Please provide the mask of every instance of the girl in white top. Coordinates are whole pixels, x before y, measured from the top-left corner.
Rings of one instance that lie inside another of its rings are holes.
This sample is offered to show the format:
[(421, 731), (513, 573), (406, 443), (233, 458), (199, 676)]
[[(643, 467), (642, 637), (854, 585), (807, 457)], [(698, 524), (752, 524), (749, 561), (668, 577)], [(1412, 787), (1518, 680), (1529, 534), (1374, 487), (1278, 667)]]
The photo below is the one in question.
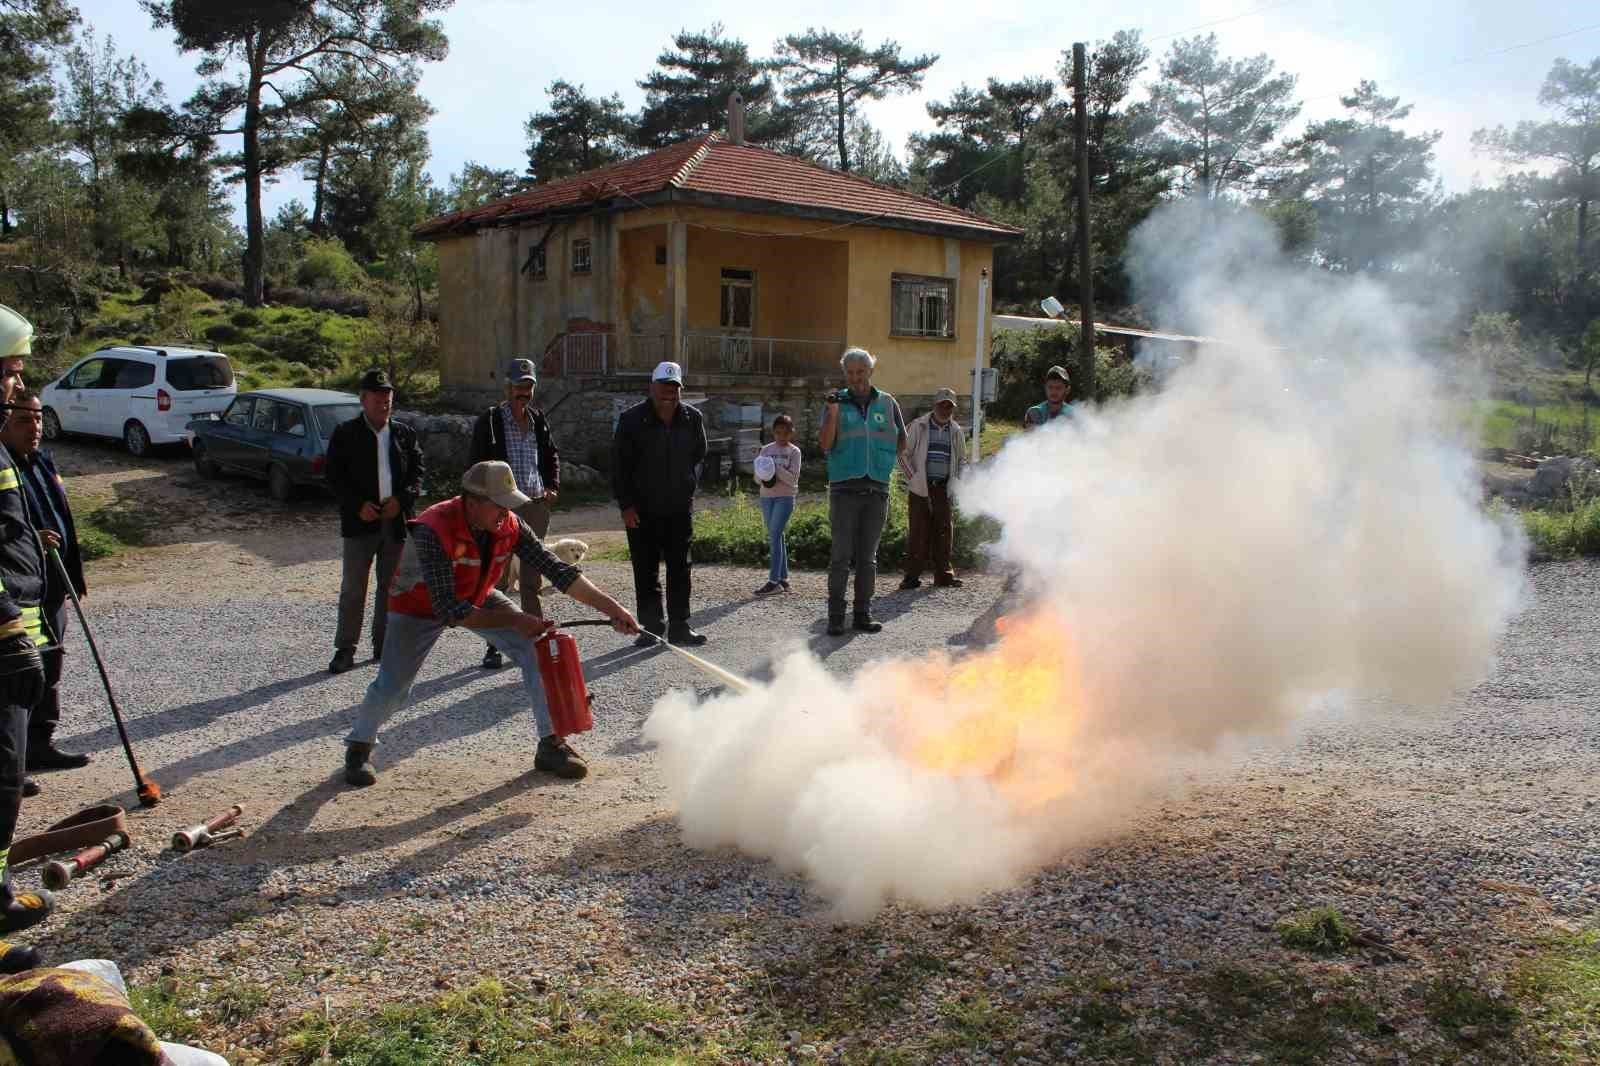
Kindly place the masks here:
[(784, 533), (795, 507), (802, 459), (801, 450), (792, 443), (793, 421), (788, 414), (779, 414), (773, 421), (772, 429), (774, 441), (764, 447), (758, 455), (772, 458), (774, 465), (774, 477), (760, 483), (760, 506), (769, 536), (770, 567), (768, 581), (755, 594), (761, 596), (789, 590), (787, 557)]

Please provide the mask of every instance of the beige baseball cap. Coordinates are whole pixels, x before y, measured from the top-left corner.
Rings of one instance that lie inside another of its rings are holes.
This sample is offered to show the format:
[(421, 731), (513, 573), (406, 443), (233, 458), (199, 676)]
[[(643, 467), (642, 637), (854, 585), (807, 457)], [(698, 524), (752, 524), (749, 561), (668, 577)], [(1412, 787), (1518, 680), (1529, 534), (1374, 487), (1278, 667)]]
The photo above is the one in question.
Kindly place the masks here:
[(958, 405), (958, 397), (956, 393), (952, 388), (947, 387), (943, 387), (938, 389), (934, 395), (934, 402), (935, 406), (943, 402), (947, 402)]
[(518, 490), (513, 473), (508, 464), (502, 461), (486, 461), (475, 464), (463, 474), (462, 485), (466, 491), (489, 499), (501, 507), (514, 510), (530, 502), (530, 498)]

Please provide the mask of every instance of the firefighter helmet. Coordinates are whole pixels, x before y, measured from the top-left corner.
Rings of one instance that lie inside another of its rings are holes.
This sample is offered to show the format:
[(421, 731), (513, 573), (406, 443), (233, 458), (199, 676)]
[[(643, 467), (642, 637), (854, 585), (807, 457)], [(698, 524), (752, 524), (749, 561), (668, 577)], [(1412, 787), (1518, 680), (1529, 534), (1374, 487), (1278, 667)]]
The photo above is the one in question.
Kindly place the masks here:
[(33, 326), (28, 320), (7, 306), (0, 304), (0, 358), (9, 358), (31, 354), (31, 340), (33, 333)]

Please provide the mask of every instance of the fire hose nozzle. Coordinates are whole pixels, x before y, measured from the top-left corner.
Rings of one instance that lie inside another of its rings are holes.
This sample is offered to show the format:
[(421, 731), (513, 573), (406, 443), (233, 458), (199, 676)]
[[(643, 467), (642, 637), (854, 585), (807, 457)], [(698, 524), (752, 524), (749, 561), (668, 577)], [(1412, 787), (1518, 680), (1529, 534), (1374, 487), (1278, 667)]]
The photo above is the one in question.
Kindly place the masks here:
[[(174, 833), (171, 846), (173, 850), (183, 853), (208, 844), (224, 837), (219, 835), (220, 831), (233, 824), (243, 813), (243, 805), (235, 804), (222, 814), (215, 817), (204, 823), (189, 826)], [(238, 830), (228, 836), (242, 836), (242, 830)]]
[(106, 838), (102, 843), (81, 851), (69, 861), (53, 861), (44, 867), (42, 878), (46, 887), (53, 890), (60, 890), (69, 886), (71, 882), (99, 864), (112, 854), (127, 848), (131, 842), (126, 832), (117, 831)]

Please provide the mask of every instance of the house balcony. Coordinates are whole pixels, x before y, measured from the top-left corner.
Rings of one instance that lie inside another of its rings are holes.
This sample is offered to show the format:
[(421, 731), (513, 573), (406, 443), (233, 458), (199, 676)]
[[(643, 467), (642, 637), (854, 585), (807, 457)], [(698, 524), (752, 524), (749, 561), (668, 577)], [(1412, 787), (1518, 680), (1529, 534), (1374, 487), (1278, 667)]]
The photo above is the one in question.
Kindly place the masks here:
[[(690, 330), (682, 336), (678, 360), (687, 376), (703, 379), (709, 376), (800, 378), (835, 377), (844, 341), (767, 337), (730, 331)], [(542, 373), (554, 377), (648, 375), (659, 362), (673, 359), (672, 335), (664, 333), (623, 333), (593, 332), (561, 334), (547, 349), (542, 364)]]

